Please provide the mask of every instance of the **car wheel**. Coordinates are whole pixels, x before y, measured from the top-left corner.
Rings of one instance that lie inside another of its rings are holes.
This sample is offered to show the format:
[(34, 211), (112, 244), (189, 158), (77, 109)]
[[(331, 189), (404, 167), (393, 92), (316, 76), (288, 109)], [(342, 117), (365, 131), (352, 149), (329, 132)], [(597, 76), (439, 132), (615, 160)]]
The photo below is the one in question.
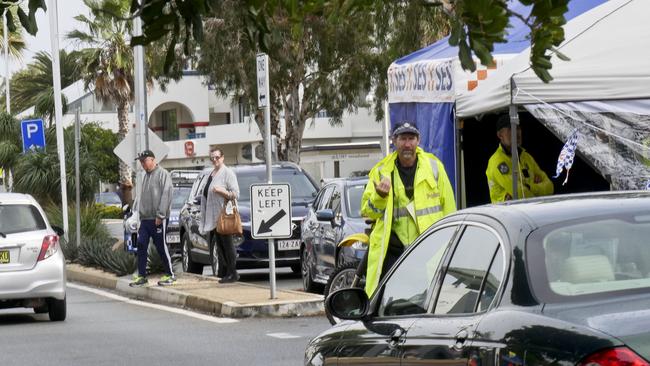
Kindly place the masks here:
[(66, 297), (62, 300), (54, 299), (53, 298), (48, 300), (48, 305), (49, 319), (52, 321), (64, 321), (66, 318)]
[(299, 263), (295, 264), (292, 264), (290, 267), (293, 273), (296, 274), (300, 274), (301, 272), (301, 264)]
[(318, 289), (319, 285), (314, 282), (313, 280), (311, 268), (312, 268), (312, 257), (307, 249), (304, 246), (301, 252), (301, 274), (303, 285), (304, 291), (308, 292), (319, 293)]
[[(352, 287), (353, 282), (357, 269), (357, 265), (350, 263), (349, 264), (342, 266), (336, 268), (329, 278), (324, 290), (324, 296), (326, 299), (329, 294), (341, 289)], [(326, 310), (326, 315), (331, 324), (334, 325), (340, 322), (340, 320), (332, 315)], [(362, 280), (357, 286), (362, 287), (365, 285)]]
[(212, 271), (213, 276), (217, 276), (219, 272), (219, 263), (218, 250), (216, 240), (216, 235), (212, 235), (212, 237), (210, 245), (210, 264)]
[(203, 269), (201, 265), (193, 261), (191, 257), (190, 244), (189, 236), (186, 232), (182, 238), (182, 263), (183, 271), (187, 273), (201, 274)]

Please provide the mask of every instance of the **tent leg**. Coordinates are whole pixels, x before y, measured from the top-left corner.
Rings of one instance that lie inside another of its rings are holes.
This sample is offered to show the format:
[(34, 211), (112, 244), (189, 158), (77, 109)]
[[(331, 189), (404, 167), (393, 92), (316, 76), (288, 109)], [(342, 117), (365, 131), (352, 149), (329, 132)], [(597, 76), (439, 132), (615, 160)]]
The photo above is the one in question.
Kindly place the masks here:
[(510, 104), (509, 111), (511, 130), (511, 147), (512, 167), (512, 171), (513, 199), (519, 199), (518, 194), (519, 168), (518, 143), (519, 144), (517, 137), (517, 129), (519, 125), (519, 119), (516, 105)]

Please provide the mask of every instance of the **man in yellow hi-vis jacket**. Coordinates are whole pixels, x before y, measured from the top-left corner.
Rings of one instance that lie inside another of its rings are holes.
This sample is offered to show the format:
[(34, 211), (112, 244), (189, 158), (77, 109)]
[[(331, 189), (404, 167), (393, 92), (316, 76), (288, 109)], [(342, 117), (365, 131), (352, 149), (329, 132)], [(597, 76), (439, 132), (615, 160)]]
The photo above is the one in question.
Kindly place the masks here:
[(370, 238), (365, 290), (370, 297), (376, 289), (382, 275), (386, 273), (395, 262), (406, 246), (410, 245), (417, 237), (438, 220), (457, 209), (452, 188), (442, 162), (432, 154), (426, 152), (419, 147), (420, 135), (414, 124), (404, 122), (396, 126), (392, 135), (396, 150), (375, 165), (369, 174), (369, 180), (362, 197), (362, 216), (376, 220)]
[[(506, 201), (513, 199), (512, 180), (511, 137), (510, 119), (508, 115), (506, 114), (499, 117), (496, 125), (497, 133), (500, 143), (496, 151), (489, 160), (486, 172), (491, 201), (493, 203)], [(553, 184), (544, 171), (540, 168), (531, 155), (527, 152), (519, 145), (519, 173), (520, 181), (518, 185), (518, 198), (528, 198), (553, 194), (554, 189)], [(521, 142), (521, 127), (517, 128), (517, 140), (520, 145)]]

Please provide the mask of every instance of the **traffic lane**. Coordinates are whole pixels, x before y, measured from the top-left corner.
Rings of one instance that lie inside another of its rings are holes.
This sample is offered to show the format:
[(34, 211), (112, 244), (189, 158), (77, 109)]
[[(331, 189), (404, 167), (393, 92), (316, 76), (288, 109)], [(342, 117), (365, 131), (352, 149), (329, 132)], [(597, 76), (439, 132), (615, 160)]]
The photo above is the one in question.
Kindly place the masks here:
[(284, 318), (261, 318), (236, 320), (211, 317), (228, 323), (216, 323), (164, 310), (142, 306), (135, 302), (131, 303), (68, 287), (68, 318), (63, 322), (50, 322), (45, 314), (34, 314), (30, 309), (0, 310), (0, 342), (3, 346), (3, 365), (45, 364), (50, 365), (167, 365), (213, 363), (221, 364), (252, 365), (256, 364), (275, 365), (302, 364), (303, 352), (309, 340), (321, 331), (328, 328), (329, 324), (324, 317)]

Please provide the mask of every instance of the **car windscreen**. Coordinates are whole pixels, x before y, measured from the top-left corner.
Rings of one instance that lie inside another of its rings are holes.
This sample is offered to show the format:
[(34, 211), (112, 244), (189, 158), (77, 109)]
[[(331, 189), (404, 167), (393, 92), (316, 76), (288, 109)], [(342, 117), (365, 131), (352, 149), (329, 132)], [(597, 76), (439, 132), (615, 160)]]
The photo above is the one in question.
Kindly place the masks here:
[(650, 245), (647, 240), (650, 236), (650, 214), (640, 213), (626, 216), (585, 219), (557, 224), (532, 234), (527, 243), (527, 256), (529, 264), (529, 271), (535, 292), (539, 296), (546, 302), (555, 302), (570, 301), (587, 297), (592, 298), (607, 298), (618, 292), (640, 292), (650, 290)]
[[(272, 172), (273, 184), (284, 183), (288, 183), (291, 188), (291, 200), (311, 200), (316, 196), (317, 189), (305, 174), (299, 170), (289, 169), (277, 169)], [(239, 201), (250, 201), (250, 186), (253, 184), (263, 184), (267, 182), (265, 169), (256, 171), (237, 171), (236, 174), (240, 190)]]
[(28, 204), (17, 204), (15, 205), (0, 205), (0, 232), (6, 235), (16, 233), (41, 230), (46, 229), (46, 224), (39, 211), (35, 206)]
[(114, 192), (105, 192), (97, 195), (96, 196), (96, 201), (97, 203), (110, 204), (115, 204), (119, 205), (122, 203), (118, 194)]
[(348, 216), (354, 218), (358, 218), (362, 217), (361, 212), (361, 203), (363, 192), (365, 188), (365, 184), (361, 184), (357, 185), (353, 185), (348, 187)]
[(177, 187), (173, 189), (172, 197), (172, 201), (171, 208), (174, 209), (180, 209), (184, 205), (188, 198), (191, 191), (191, 187)]

